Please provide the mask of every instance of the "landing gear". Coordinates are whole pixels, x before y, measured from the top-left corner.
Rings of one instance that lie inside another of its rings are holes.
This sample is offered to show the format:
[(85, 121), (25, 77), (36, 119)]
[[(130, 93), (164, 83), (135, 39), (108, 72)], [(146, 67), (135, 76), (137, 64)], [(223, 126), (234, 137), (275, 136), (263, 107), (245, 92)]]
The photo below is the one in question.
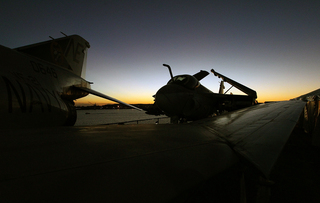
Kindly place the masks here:
[(68, 109), (68, 112), (66, 122), (65, 121), (64, 126), (74, 126), (75, 122), (76, 124), (77, 117), (77, 113), (75, 108), (74, 103), (73, 101), (64, 100), (64, 102), (66, 105)]
[(185, 123), (188, 121), (186, 119), (178, 116), (171, 116), (170, 119), (170, 123), (173, 124), (178, 124)]

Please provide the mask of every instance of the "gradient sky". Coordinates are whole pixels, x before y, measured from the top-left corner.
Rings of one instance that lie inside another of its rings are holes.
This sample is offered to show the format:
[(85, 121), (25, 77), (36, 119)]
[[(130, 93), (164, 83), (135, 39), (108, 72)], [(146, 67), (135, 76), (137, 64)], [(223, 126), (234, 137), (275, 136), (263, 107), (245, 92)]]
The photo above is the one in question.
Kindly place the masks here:
[[(12, 48), (48, 40), (50, 36), (57, 38), (62, 37), (61, 31), (68, 35), (77, 34), (83, 37), (90, 43), (91, 47), (88, 52), (86, 79), (94, 83), (91, 88), (128, 103), (153, 103), (152, 95), (170, 79), (169, 71), (161, 65), (165, 63), (171, 66), (174, 75), (183, 74), (193, 74), (201, 70), (209, 71), (213, 68), (218, 72), (239, 82), (257, 91), (258, 101), (285, 100), (296, 97), (316, 89), (320, 88), (320, 1), (215, 1), (211, 0), (183, 1), (165, 0), (125, 1), (121, 0), (107, 1), (43, 1), (20, 1), (12, 0), (0, 2), (0, 44)], [(210, 74), (200, 82), (212, 91), (217, 92), (219, 88), (219, 79)], [(103, 104), (112, 102), (88, 95), (86, 98), (77, 100), (78, 104), (88, 104), (92, 103)], [(230, 92), (237, 93), (234, 88)]]

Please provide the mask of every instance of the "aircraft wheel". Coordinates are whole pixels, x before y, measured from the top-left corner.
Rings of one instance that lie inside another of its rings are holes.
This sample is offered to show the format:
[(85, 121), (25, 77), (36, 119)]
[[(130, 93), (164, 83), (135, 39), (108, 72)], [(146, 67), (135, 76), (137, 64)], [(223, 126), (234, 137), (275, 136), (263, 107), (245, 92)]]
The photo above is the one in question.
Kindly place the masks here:
[(74, 102), (73, 101), (69, 101), (65, 100), (64, 101), (68, 109), (68, 115), (66, 121), (64, 125), (67, 126), (72, 126), (76, 123), (77, 117), (77, 112), (74, 106)]

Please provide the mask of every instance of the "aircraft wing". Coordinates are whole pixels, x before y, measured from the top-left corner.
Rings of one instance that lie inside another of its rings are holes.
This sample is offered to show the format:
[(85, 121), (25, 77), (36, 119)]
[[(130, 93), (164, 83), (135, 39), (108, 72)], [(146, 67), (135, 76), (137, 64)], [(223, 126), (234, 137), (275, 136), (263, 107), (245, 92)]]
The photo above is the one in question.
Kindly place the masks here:
[(287, 101), (263, 104), (257, 105), (229, 113), (212, 119), (208, 119), (196, 122), (198, 124), (217, 134), (226, 141), (234, 151), (257, 168), (265, 177), (269, 177), (273, 166), (281, 152), (293, 129), (297, 123), (305, 105), (305, 102), (298, 100), (294, 101)]
[(141, 111), (143, 110), (139, 108), (134, 106), (121, 101), (106, 95), (91, 89), (85, 87), (81, 87), (73, 86), (75, 88), (80, 90), (97, 96), (100, 97), (116, 102), (130, 107), (140, 111)]
[(319, 100), (320, 96), (320, 89), (316, 89), (318, 90), (315, 90), (311, 92), (300, 96), (292, 100), (299, 100), (310, 101), (314, 100), (314, 97), (318, 97)]
[(188, 191), (226, 170), (237, 165), (249, 163), (255, 167), (263, 174), (268, 177), (272, 168), (296, 123), (305, 104), (302, 100), (257, 105), (219, 116), (187, 124), (175, 125), (171, 124), (153, 125), (118, 125), (78, 127), (66, 127), (38, 129), (12, 130), (1, 130), (0, 143), (1, 156), (0, 185), (1, 199), (9, 202), (31, 200), (53, 201), (68, 200), (94, 201), (103, 200), (111, 202), (165, 202), (172, 201), (177, 198), (188, 198)]

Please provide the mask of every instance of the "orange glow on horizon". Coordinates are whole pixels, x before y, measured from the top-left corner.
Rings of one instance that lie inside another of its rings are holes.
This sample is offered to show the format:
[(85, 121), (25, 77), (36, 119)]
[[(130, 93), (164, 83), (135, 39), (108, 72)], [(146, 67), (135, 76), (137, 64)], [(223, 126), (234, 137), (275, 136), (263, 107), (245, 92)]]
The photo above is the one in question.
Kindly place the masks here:
[[(95, 104), (100, 106), (110, 104), (115, 104), (117, 103), (106, 99), (91, 95), (87, 96), (76, 100), (75, 103), (76, 106), (90, 106)], [(282, 101), (289, 100), (296, 97), (301, 96), (298, 94), (291, 95), (289, 94), (282, 94), (271, 93), (267, 94), (261, 94), (261, 96), (258, 95), (257, 101), (260, 103), (264, 103), (266, 101)], [(127, 98), (127, 100), (120, 98), (116, 98), (119, 100), (129, 104), (153, 104), (154, 102), (153, 98), (151, 97), (145, 98), (142, 97), (138, 98), (133, 98), (129, 100)]]
[[(101, 98), (96, 96), (88, 95), (88, 96), (76, 100), (75, 103), (76, 106), (90, 106), (95, 104), (100, 106), (110, 104), (115, 104), (117, 103), (103, 98)], [(154, 103), (153, 98), (146, 99), (146, 98), (133, 99), (127, 100), (119, 98), (115, 98), (126, 103), (131, 104), (152, 104)]]

